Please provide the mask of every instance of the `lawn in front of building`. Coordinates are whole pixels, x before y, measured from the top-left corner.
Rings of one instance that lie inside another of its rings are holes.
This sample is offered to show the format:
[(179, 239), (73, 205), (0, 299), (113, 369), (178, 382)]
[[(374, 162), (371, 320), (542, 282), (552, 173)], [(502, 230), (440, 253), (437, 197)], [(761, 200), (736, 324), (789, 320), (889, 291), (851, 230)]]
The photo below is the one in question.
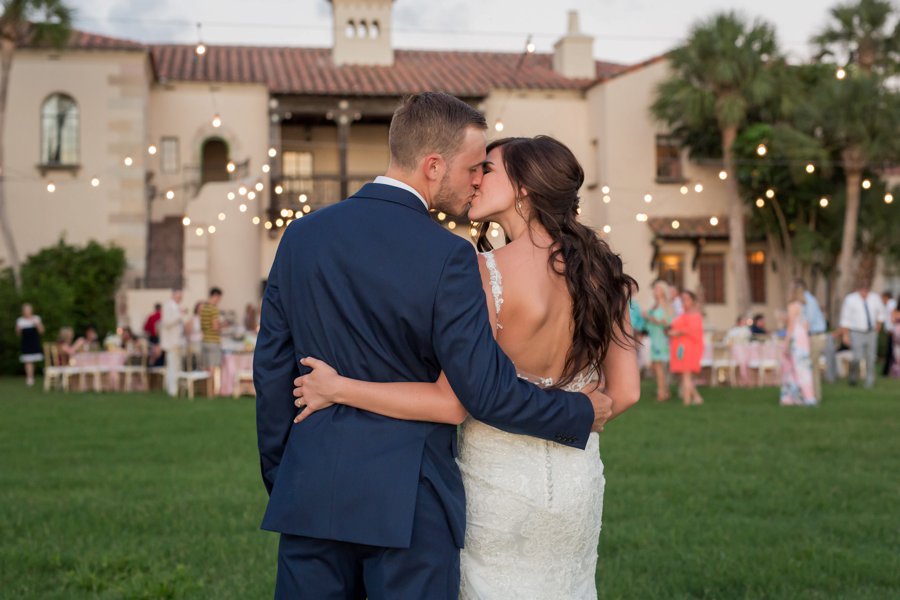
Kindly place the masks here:
[[(881, 380), (873, 391), (839, 385), (827, 387), (824, 405), (815, 409), (779, 408), (775, 389), (705, 389), (706, 405), (686, 408), (674, 403), (658, 405), (649, 386), (640, 405), (609, 426), (601, 439), (607, 482), (597, 581), (601, 599), (688, 598), (880, 599), (900, 596), (900, 477), (900, 384)], [(253, 399), (173, 400), (159, 394), (45, 394), (14, 379), (0, 379), (0, 596), (12, 598), (267, 598), (272, 597), (277, 539), (257, 528), (267, 499), (258, 475)]]

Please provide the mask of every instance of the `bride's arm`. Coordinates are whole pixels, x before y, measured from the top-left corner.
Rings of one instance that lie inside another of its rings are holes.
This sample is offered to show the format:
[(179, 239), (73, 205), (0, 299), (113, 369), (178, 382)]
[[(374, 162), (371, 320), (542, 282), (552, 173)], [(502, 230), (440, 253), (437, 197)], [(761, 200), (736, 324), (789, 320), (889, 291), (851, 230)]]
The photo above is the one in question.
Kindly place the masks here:
[(388, 383), (376, 383), (352, 379), (341, 376), (325, 362), (312, 358), (303, 358), (300, 363), (312, 369), (310, 373), (295, 379), (294, 396), (298, 399), (294, 402), (298, 406), (306, 406), (293, 421), (298, 424), (312, 413), (335, 404), (341, 404), (398, 419), (458, 424), (465, 419), (467, 412), (457, 398), (443, 373), (435, 383), (406, 382)]
[[(466, 418), (467, 412), (457, 398), (443, 372), (435, 383), (413, 382), (379, 383), (369, 382), (342, 377), (328, 363), (312, 358), (305, 358), (300, 363), (313, 369), (311, 373), (295, 379), (294, 396), (298, 399), (294, 402), (298, 407), (306, 406), (293, 421), (298, 424), (312, 413), (335, 404), (341, 404), (398, 419), (458, 424)], [(479, 254), (478, 263), (492, 330), (496, 333), (496, 320), (489, 274), (483, 257)]]
[(632, 329), (629, 316), (626, 311), (624, 327), (625, 331), (617, 329), (615, 338), (611, 343), (603, 363), (603, 369), (605, 380), (605, 392), (612, 400), (612, 414), (607, 422), (621, 414), (639, 400), (640, 394), (640, 374), (635, 343), (632, 339)]

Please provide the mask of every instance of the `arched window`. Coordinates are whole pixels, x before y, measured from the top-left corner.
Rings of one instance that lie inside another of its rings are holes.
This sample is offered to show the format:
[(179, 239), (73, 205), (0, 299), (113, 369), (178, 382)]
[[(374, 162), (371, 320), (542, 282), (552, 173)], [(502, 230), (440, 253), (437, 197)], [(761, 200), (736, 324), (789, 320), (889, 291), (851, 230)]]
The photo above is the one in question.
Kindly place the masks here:
[(227, 168), (229, 152), (227, 144), (221, 138), (209, 138), (203, 143), (201, 153), (201, 185), (209, 182), (222, 181), (228, 181), (230, 178)]
[(41, 110), (41, 163), (45, 165), (77, 165), (79, 161), (79, 112), (77, 104), (70, 96), (63, 94), (53, 94), (44, 101)]
[(380, 35), (380, 25), (378, 20), (373, 20), (370, 26), (369, 30), (370, 38), (377, 39)]
[(345, 27), (345, 37), (350, 38), (355, 37), (356, 33), (356, 26), (355, 22), (351, 18), (347, 23)]
[(369, 33), (368, 26), (366, 20), (361, 20), (358, 25), (357, 35), (360, 39), (364, 39), (368, 38)]

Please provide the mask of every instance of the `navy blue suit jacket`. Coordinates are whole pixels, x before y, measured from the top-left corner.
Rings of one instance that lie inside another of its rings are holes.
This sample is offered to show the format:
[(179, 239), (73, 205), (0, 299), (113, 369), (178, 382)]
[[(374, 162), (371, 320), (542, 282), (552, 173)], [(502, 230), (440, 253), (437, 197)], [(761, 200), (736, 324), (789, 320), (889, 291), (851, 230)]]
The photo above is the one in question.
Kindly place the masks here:
[(455, 542), (462, 547), (465, 524), (465, 496), (456, 461), (456, 427), (452, 425), (399, 420), (341, 405), (322, 410), (294, 426), (293, 378), (309, 370), (297, 363), (306, 355), (325, 360), (344, 376), (375, 382), (434, 382), (442, 371), (472, 417), (512, 433), (530, 435), (583, 449), (594, 418), (591, 403), (583, 394), (541, 389), (517, 378), (515, 368), (493, 340), (474, 248), (432, 221), (420, 198), (397, 187), (371, 183), (349, 199), (293, 222), (285, 231), (268, 278), (254, 360), (258, 438), (263, 479), (270, 496), (262, 528), (295, 535), (398, 548), (409, 547), (419, 479), (433, 486), (443, 505)]

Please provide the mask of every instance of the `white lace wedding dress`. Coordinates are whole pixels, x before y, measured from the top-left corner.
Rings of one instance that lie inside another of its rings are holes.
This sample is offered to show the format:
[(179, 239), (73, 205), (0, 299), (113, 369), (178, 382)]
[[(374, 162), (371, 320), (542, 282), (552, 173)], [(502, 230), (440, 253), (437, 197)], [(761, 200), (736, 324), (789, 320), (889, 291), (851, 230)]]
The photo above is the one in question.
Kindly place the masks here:
[[(467, 525), (464, 548), (461, 554), (461, 600), (505, 600), (509, 599), (548, 600), (597, 599), (595, 579), (604, 487), (603, 465), (599, 453), (599, 436), (593, 432), (584, 451), (528, 436), (510, 434), (470, 418), (461, 425), (459, 463), (466, 491)], [(490, 275), (498, 325), (502, 329), (499, 316), (502, 303), (502, 279), (492, 253), (484, 253)], [(578, 391), (597, 377), (592, 373), (583, 373), (563, 389)], [(520, 374), (524, 378), (544, 387), (553, 386), (553, 380)]]

